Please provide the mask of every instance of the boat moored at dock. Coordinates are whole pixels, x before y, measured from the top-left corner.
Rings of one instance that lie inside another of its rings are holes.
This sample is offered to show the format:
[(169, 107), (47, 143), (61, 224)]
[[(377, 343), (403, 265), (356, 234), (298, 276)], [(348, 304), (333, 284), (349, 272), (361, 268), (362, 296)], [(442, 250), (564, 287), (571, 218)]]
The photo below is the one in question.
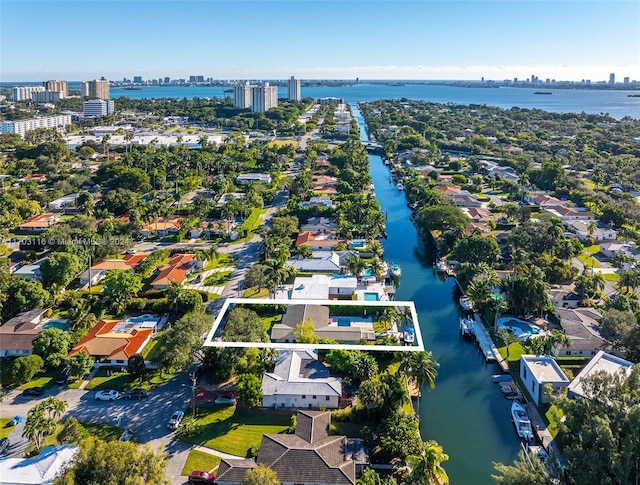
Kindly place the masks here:
[(518, 436), (528, 442), (533, 439), (533, 432), (530, 420), (526, 412), (520, 403), (515, 400), (512, 404), (511, 409), (512, 418), (518, 434)]

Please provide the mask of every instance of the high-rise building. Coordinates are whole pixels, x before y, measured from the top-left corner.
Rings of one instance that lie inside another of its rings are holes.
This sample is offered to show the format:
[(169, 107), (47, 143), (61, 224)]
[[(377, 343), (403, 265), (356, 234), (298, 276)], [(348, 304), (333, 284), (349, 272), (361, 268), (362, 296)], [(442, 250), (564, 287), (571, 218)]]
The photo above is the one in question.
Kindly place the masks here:
[(277, 86), (270, 86), (268, 82), (266, 82), (259, 85), (251, 87), (251, 108), (252, 112), (264, 112), (274, 107), (278, 107)]
[(609, 85), (614, 85), (615, 83), (615, 73), (611, 73), (609, 77)]
[(251, 108), (252, 104), (252, 98), (251, 89), (252, 87), (248, 81), (234, 86), (234, 107), (243, 109), (247, 109)]
[(164, 77), (164, 84), (169, 84), (170, 82), (170, 78), (168, 77)]
[(205, 82), (205, 79), (203, 75), (191, 75), (189, 79), (189, 82), (196, 83), (201, 83)]
[(44, 86), (17, 86), (13, 88), (12, 93), (13, 100), (16, 101), (32, 100), (33, 93), (44, 92), (45, 90)]
[(628, 85), (630, 81), (630, 78), (627, 76), (626, 75), (623, 79), (623, 83), (626, 85)]
[(90, 98), (107, 100), (110, 96), (109, 87), (109, 80), (94, 80), (92, 81), (84, 81), (82, 84), (82, 97), (86, 97)]
[(143, 81), (142, 76), (134, 76), (133, 79), (133, 83), (141, 84)]
[(94, 99), (83, 102), (83, 115), (86, 117), (91, 117), (104, 116), (112, 114), (115, 112), (115, 104), (113, 100)]
[(58, 91), (50, 91), (46, 91), (38, 92), (34, 92), (32, 95), (32, 101), (37, 102), (51, 102), (60, 101), (63, 97), (62, 92)]
[(50, 80), (42, 82), (44, 87), (46, 91), (57, 92), (61, 92), (61, 99), (68, 97), (68, 82), (65, 80)]
[(299, 101), (301, 100), (301, 84), (300, 80), (298, 80), (292, 75), (288, 82), (288, 100)]

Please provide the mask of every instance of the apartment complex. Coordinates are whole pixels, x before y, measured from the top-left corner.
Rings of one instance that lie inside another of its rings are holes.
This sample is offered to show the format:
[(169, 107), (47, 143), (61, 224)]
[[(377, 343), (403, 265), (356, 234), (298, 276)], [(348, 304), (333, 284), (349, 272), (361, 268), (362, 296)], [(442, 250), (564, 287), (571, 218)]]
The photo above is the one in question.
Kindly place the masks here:
[(47, 117), (16, 121), (5, 121), (0, 123), (0, 133), (16, 133), (23, 137), (29, 131), (40, 128), (54, 128), (61, 130), (68, 125), (71, 124), (71, 115), (59, 115), (57, 116)]
[(288, 100), (297, 101), (301, 101), (301, 82), (292, 75), (288, 82)]
[(234, 86), (234, 107), (245, 109), (251, 109), (252, 112), (263, 112), (274, 107), (278, 106), (278, 90), (277, 86), (272, 86), (267, 82), (257, 85), (251, 85), (248, 81)]
[(112, 114), (115, 112), (115, 104), (113, 100), (107, 99), (94, 99), (83, 102), (83, 115), (86, 117), (91, 117), (104, 116)]
[(82, 87), (81, 91), (82, 97), (94, 98), (106, 100), (110, 98), (109, 81), (107, 80), (94, 80), (92, 81), (86, 81), (82, 82)]
[(49, 80), (44, 82), (43, 83), (46, 91), (51, 92), (57, 92), (61, 93), (60, 98), (64, 98), (68, 96), (68, 82), (65, 80)]
[(47, 102), (60, 101), (64, 97), (60, 91), (50, 91), (46, 90), (48, 91), (33, 92), (31, 100), (35, 102)]
[(12, 89), (12, 96), (14, 101), (19, 101), (32, 100), (33, 93), (38, 93), (46, 91), (44, 86), (17, 86)]

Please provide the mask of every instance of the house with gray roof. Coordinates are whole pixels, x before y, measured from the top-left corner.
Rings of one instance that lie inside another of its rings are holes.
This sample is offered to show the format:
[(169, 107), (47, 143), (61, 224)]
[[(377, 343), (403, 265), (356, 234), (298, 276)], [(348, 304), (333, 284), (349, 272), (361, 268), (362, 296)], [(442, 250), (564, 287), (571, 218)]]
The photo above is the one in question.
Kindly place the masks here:
[(307, 220), (306, 224), (302, 225), (300, 229), (303, 233), (305, 231), (312, 232), (335, 232), (338, 228), (332, 218), (318, 217), (312, 217)]
[(44, 330), (42, 326), (46, 309), (32, 309), (32, 310), (20, 313), (5, 322), (0, 328), (0, 357), (15, 356), (24, 356), (32, 353), (33, 349), (33, 341), (36, 336)]
[(600, 335), (599, 328), (600, 326), (598, 320), (602, 318), (602, 314), (595, 309), (590, 307), (568, 308), (561, 308), (555, 307), (556, 316), (560, 319), (560, 324), (564, 332), (572, 340), (572, 346), (569, 348), (557, 348), (552, 349), (553, 355), (557, 357), (568, 356), (593, 356), (600, 350), (611, 350), (612, 346), (610, 342), (605, 339)]
[(315, 337), (331, 339), (341, 343), (348, 343), (355, 344), (363, 340), (375, 341), (375, 333), (371, 317), (329, 317), (329, 308), (319, 305), (289, 305), (280, 322), (272, 326), (270, 340), (274, 342), (285, 343), (291, 343), (295, 342), (294, 332), (300, 323), (312, 323), (314, 327)]
[(286, 261), (287, 265), (294, 267), (300, 272), (305, 273), (322, 273), (335, 274), (341, 272), (341, 258), (335, 251), (312, 251), (312, 258), (291, 258)]
[(319, 408), (323, 406), (334, 409), (339, 408), (339, 401), (342, 394), (342, 384), (339, 378), (331, 377), (327, 368), (317, 359), (317, 355), (312, 351), (296, 351), (286, 350), (281, 351), (273, 372), (265, 373), (262, 380), (263, 402), (263, 407), (288, 408)]
[(276, 472), (278, 480), (282, 485), (354, 485), (356, 480), (356, 462), (353, 458), (358, 455), (353, 453), (348, 439), (344, 436), (333, 436), (329, 434), (331, 419), (331, 413), (327, 411), (297, 411), (297, 424), (295, 434), (263, 435), (257, 459), (253, 464), (250, 460), (232, 460), (222, 459), (218, 471), (215, 483), (226, 485), (239, 485), (247, 470), (259, 464), (263, 464)]

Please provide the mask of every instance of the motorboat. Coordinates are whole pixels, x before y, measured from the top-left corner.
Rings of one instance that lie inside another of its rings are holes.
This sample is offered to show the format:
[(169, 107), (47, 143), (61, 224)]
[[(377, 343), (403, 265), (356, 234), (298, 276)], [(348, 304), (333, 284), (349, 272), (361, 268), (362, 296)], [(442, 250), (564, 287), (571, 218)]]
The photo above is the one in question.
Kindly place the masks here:
[(405, 187), (403, 183), (402, 182), (398, 182), (396, 185), (397, 190), (402, 191), (406, 188)]
[(436, 264), (435, 266), (438, 271), (447, 273), (447, 266), (445, 262), (446, 261), (439, 260)]
[(508, 382), (512, 380), (513, 379), (511, 375), (512, 374), (494, 374), (496, 375), (492, 375), (492, 382), (496, 383), (503, 382)]
[(467, 311), (472, 311), (474, 306), (472, 301), (467, 297), (466, 296), (462, 296), (459, 300), (459, 302), (462, 308)]
[(403, 338), (403, 339), (406, 344), (413, 344), (413, 343), (415, 339), (415, 332), (414, 328), (410, 327), (406, 327), (404, 331)]
[(389, 270), (389, 271), (393, 276), (400, 277), (402, 272), (401, 271), (401, 267), (397, 264), (394, 263), (390, 265)]
[(511, 409), (512, 418), (517, 432), (520, 438), (524, 439), (526, 441), (531, 441), (533, 438), (533, 432), (531, 423), (526, 412), (520, 403), (515, 400), (512, 404)]
[(467, 335), (472, 336), (474, 335), (474, 331), (472, 322), (471, 322), (466, 318), (462, 317), (461, 319), (460, 317), (460, 330), (462, 335), (465, 336)]

